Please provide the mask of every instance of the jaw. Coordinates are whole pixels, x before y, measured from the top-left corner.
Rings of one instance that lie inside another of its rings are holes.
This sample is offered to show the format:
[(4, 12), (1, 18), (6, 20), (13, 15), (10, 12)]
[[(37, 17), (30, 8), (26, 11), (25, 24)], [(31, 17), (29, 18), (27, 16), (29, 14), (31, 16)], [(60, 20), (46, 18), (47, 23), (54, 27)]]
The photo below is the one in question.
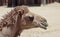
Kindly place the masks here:
[(34, 21), (33, 23), (35, 27), (39, 27), (45, 30), (46, 30), (48, 26), (47, 22), (43, 22), (43, 23), (39, 21)]
[(39, 27), (45, 30), (47, 30), (47, 27), (39, 25), (34, 27)]
[(38, 22), (36, 21), (34, 22), (32, 22), (22, 26), (22, 29), (26, 29), (37, 28), (39, 27), (45, 30), (47, 29), (48, 25), (46, 24), (42, 25), (44, 24), (39, 23), (39, 20)]

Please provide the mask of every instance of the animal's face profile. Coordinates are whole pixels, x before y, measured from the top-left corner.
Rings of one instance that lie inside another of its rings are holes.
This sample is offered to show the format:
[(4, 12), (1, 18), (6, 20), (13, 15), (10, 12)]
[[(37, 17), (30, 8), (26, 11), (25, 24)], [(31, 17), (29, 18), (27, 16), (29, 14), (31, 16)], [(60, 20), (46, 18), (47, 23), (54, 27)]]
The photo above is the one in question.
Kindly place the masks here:
[(20, 14), (22, 16), (21, 21), (22, 22), (20, 22), (23, 29), (27, 29), (31, 28), (38, 27), (45, 29), (47, 29), (48, 26), (47, 21), (47, 20), (39, 15), (37, 15), (33, 13), (30, 12), (26, 6), (22, 7), (18, 7), (18, 9), (16, 9)]
[[(2, 34), (5, 37), (5, 35), (7, 35), (6, 37), (17, 37), (22, 32), (23, 29), (37, 28), (36, 27), (40, 27), (40, 28), (47, 29), (48, 26), (48, 24), (47, 24), (47, 20), (44, 18), (40, 16), (30, 12), (29, 9), (26, 6), (18, 6), (18, 7), (14, 8), (14, 10), (13, 10), (8, 15), (6, 15), (6, 17), (4, 19), (2, 19), (2, 22), (0, 22), (0, 31), (2, 31), (2, 32), (7, 32), (7, 33), (4, 33)], [(4, 29), (7, 31), (4, 31)], [(7, 28), (5, 29), (5, 27)], [(4, 28), (4, 29), (3, 28)], [(10, 33), (9, 33), (10, 32)]]
[(47, 20), (44, 18), (38, 15), (31, 13), (27, 13), (23, 15), (22, 16), (22, 24), (24, 25), (22, 25), (24, 29), (34, 28), (35, 27), (39, 27), (45, 29), (47, 29), (48, 23), (47, 25)]

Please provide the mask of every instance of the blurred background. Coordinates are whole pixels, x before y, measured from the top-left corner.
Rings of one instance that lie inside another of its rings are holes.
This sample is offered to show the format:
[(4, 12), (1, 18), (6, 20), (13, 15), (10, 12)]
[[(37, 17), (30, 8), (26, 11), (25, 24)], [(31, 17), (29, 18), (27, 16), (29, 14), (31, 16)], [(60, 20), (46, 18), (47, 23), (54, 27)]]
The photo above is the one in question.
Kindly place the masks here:
[(22, 5), (35, 6), (41, 6), (42, 3), (44, 5), (56, 2), (60, 3), (60, 0), (0, 0), (0, 6), (5, 6), (3, 5), (10, 7), (21, 6)]

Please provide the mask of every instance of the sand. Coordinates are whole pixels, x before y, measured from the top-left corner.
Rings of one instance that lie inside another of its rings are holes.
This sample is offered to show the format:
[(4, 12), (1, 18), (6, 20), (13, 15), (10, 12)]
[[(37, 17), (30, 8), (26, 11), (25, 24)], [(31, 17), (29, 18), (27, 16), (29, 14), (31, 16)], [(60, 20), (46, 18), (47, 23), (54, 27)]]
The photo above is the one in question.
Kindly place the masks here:
[[(53, 3), (46, 5), (43, 6), (43, 4), (40, 8), (40, 6), (38, 7), (34, 6), (36, 7), (29, 7), (29, 10), (34, 13), (42, 16), (46, 18), (48, 22), (49, 25), (47, 30), (46, 30), (39, 28), (34, 28), (26, 30), (25, 30), (22, 32), (20, 37), (60, 37), (60, 4), (55, 2), (56, 3)], [(6, 14), (8, 13), (6, 12), (12, 11), (10, 10), (14, 8), (12, 8), (0, 7), (0, 19), (4, 18), (2, 16)]]

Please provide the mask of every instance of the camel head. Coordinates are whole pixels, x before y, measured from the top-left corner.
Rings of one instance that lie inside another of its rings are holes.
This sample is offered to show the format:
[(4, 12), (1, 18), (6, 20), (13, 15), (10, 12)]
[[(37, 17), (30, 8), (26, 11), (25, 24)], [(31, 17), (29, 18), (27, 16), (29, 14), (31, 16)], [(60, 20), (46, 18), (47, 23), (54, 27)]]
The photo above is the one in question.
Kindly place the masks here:
[(38, 27), (45, 29), (47, 29), (48, 26), (47, 21), (46, 19), (40, 16), (33, 13), (27, 13), (23, 15), (22, 18), (22, 28), (26, 29)]
[[(30, 12), (26, 6), (23, 6), (20, 8), (20, 10), (17, 11), (20, 12), (20, 15), (22, 13), (22, 19), (21, 19), (21, 22), (20, 22), (23, 29), (35, 28), (35, 27), (39, 27), (44, 29), (47, 29), (48, 26), (48, 24), (47, 24), (47, 20), (43, 17), (40, 16), (40, 15), (36, 15), (36, 14), (34, 14), (34, 13)], [(22, 9), (21, 9), (22, 8)], [(22, 12), (23, 12), (23, 13)]]

